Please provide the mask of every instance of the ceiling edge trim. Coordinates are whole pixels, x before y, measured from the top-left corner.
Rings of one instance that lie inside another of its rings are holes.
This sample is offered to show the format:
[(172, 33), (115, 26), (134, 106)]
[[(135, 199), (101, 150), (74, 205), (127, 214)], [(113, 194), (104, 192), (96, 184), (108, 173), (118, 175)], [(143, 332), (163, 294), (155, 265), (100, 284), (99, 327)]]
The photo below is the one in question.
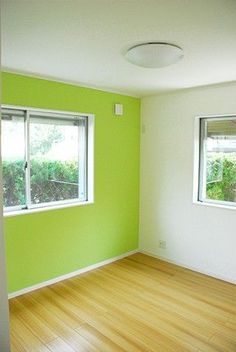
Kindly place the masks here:
[(67, 80), (61, 79), (47, 75), (36, 74), (34, 73), (29, 73), (22, 70), (17, 70), (2, 66), (1, 69), (2, 72), (25, 76), (27, 77), (50, 81), (60, 83), (66, 84), (83, 88), (86, 88), (114, 94), (126, 96), (139, 99), (141, 98), (141, 95), (129, 94), (123, 91), (115, 90), (112, 89), (107, 87), (100, 87), (95, 85), (95, 86), (70, 80)]

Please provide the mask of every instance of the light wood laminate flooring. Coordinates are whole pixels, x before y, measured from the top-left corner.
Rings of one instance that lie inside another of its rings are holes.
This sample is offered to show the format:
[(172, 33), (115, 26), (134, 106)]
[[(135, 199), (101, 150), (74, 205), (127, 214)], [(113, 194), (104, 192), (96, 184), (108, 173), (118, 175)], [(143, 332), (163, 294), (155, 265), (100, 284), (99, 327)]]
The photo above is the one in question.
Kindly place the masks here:
[(142, 254), (139, 253), (84, 274), (12, 299), (10, 301), (11, 351), (54, 352), (94, 351), (109, 352), (117, 351), (138, 352), (142, 351), (159, 352), (213, 352), (217, 351), (228, 352), (236, 352), (236, 286)]

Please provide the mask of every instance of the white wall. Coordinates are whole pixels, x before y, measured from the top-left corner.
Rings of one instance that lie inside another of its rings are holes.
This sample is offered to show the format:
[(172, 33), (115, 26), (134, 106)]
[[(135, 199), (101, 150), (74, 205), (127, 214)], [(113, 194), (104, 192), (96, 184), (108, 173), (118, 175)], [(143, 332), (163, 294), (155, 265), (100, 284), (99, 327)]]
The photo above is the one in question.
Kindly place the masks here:
[[(231, 281), (236, 281), (236, 210), (197, 205), (192, 204), (193, 174), (193, 151), (194, 117), (198, 115), (204, 115), (236, 113), (236, 82), (228, 84), (185, 90), (178, 92), (142, 98), (142, 115), (143, 131), (141, 141), (141, 196), (140, 219), (140, 248), (144, 250), (191, 268)], [(159, 238), (165, 240), (168, 246), (165, 250), (158, 247)]]
[[(9, 328), (9, 315), (8, 306), (7, 283), (6, 272), (5, 253), (5, 247), (3, 229), (3, 211), (2, 188), (2, 172), (1, 149), (1, 137), (0, 140), (0, 352), (10, 352)], [(1, 117), (0, 119), (0, 135), (1, 133)]]
[[(3, 208), (2, 189), (3, 191), (2, 182), (2, 171), (1, 148), (1, 110), (0, 113), (0, 352), (10, 352), (9, 328), (9, 314), (8, 307), (7, 284), (6, 271), (5, 254), (5, 247), (3, 231)], [(1, 81), (0, 79), (0, 105), (1, 103)], [(1, 31), (0, 33), (0, 48), (1, 46)], [(0, 63), (0, 69), (1, 67), (1, 62)], [(1, 60), (1, 54), (0, 59)]]
[(0, 206), (0, 351), (3, 352), (8, 352), (10, 351), (9, 334), (9, 323), (8, 302), (7, 293), (6, 278), (5, 255), (5, 251), (3, 234), (2, 227), (2, 210)]

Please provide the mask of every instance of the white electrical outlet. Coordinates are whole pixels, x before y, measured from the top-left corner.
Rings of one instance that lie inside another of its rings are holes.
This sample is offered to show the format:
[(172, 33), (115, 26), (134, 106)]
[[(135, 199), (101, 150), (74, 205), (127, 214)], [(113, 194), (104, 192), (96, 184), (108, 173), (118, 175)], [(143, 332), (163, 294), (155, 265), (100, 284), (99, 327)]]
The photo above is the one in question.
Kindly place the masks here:
[(162, 240), (159, 240), (159, 248), (164, 249), (166, 249), (166, 241)]

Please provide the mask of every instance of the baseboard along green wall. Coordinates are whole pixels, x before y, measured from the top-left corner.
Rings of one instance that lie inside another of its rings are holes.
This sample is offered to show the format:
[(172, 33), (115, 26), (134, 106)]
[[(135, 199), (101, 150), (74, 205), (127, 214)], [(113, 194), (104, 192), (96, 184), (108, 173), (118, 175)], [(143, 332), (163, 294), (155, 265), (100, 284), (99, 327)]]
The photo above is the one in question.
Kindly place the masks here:
[[(78, 112), (95, 114), (95, 200), (94, 204), (54, 210), (4, 218), (4, 230), (6, 241), (8, 282), (9, 292), (13, 292), (71, 272), (138, 248), (139, 179), (140, 115), (140, 100), (136, 98), (68, 84), (4, 72), (2, 76), (2, 100), (3, 104)], [(121, 117), (115, 117), (113, 109), (115, 103), (123, 104), (125, 114)]]

